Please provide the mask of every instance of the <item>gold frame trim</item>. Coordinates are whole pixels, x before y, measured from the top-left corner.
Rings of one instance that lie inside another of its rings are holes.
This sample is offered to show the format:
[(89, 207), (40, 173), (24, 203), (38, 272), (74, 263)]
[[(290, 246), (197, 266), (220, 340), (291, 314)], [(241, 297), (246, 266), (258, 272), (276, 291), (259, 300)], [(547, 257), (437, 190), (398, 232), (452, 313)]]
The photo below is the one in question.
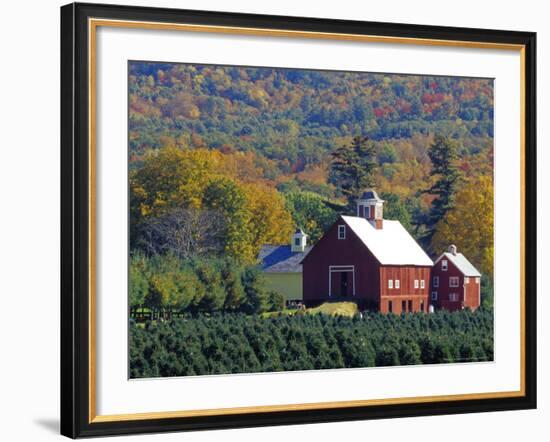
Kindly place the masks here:
[[(89, 329), (89, 408), (88, 419), (89, 423), (96, 423), (207, 416), (232, 415), (251, 413), (269, 413), (287, 411), (319, 410), (333, 408), (341, 408), (451, 401), (523, 397), (526, 391), (525, 366), (525, 312), (525, 147), (526, 120), (525, 122), (526, 92), (525, 66), (526, 45), (450, 40), (413, 38), (287, 30), (187, 24), (88, 18), (89, 52), (88, 62), (89, 66), (89, 196)], [(520, 261), (520, 388), (516, 391), (460, 394), (326, 402), (205, 409), (105, 415), (96, 415), (96, 286), (95, 282), (96, 268), (96, 61), (96, 40), (97, 30), (99, 26), (106, 27), (244, 35), (276, 37), (287, 37), (377, 43), (485, 49), (519, 51), (520, 55), (520, 187), (521, 194)]]

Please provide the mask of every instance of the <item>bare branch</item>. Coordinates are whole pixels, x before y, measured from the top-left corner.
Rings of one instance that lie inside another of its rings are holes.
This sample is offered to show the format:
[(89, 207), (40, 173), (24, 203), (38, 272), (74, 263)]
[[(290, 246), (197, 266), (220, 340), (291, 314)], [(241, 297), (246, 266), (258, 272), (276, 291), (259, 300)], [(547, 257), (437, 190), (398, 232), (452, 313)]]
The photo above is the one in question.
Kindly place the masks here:
[(148, 220), (143, 226), (142, 231), (148, 253), (158, 254), (171, 252), (181, 258), (188, 258), (213, 254), (219, 254), (223, 248), (223, 240), (225, 229), (225, 220), (222, 214), (218, 211), (187, 208), (176, 208), (159, 217)]

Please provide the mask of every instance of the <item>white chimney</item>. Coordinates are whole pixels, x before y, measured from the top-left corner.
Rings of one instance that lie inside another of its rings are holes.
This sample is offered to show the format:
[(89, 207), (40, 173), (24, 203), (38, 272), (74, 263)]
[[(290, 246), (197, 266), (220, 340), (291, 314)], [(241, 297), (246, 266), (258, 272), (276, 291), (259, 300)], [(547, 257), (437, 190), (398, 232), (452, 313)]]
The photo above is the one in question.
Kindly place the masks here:
[(448, 252), (455, 256), (456, 256), (457, 252), (457, 247), (453, 244), (451, 244), (448, 248)]
[(291, 238), (291, 251), (294, 252), (304, 252), (305, 250), (308, 235), (307, 235), (299, 228), (298, 228)]

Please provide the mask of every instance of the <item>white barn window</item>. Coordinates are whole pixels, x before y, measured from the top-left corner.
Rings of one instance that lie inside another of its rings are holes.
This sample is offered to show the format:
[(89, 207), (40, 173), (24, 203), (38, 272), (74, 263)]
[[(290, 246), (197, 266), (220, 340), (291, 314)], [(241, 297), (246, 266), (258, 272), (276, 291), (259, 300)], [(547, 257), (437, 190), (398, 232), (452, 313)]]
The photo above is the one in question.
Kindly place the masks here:
[(415, 289), (419, 288), (419, 282), (418, 280), (414, 280), (414, 287)]
[(395, 288), (398, 289), (400, 288), (400, 280), (396, 279), (395, 282)]
[(448, 269), (448, 261), (446, 260), (442, 260), (441, 265), (442, 272), (443, 271), (447, 271)]
[(449, 280), (449, 287), (458, 287), (459, 285), (459, 277), (450, 277)]
[(433, 291), (431, 295), (431, 299), (433, 300), (437, 300), (438, 299), (438, 295), (437, 291)]
[(338, 239), (341, 240), (345, 239), (346, 237), (346, 226), (344, 225), (339, 225), (338, 228)]
[(423, 289), (425, 288), (425, 280), (421, 280), (420, 283), (420, 288)]
[(453, 302), (459, 301), (458, 300), (458, 293), (450, 293), (449, 296), (449, 300)]
[(393, 289), (393, 280), (389, 279), (388, 282), (388, 287), (389, 289)]

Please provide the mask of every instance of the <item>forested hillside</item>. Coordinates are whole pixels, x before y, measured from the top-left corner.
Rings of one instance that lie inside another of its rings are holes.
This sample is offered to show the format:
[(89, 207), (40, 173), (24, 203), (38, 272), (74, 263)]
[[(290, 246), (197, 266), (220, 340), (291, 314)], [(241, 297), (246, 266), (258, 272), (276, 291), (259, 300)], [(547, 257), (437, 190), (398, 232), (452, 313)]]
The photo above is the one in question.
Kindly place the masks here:
[[(131, 62), (129, 66), (130, 262), (129, 283), (131, 377), (171, 376), (492, 360), (493, 184), (493, 80), (421, 76)], [(454, 243), (482, 273), (481, 310), (450, 313), (387, 315), (372, 312), (348, 318), (298, 310), (287, 316), (283, 294), (269, 289), (258, 264), (258, 253), (263, 244), (288, 244), (296, 227), (305, 231), (311, 244), (319, 240), (340, 214), (355, 214), (356, 200), (367, 187), (375, 187), (384, 201), (384, 218), (399, 220), (433, 258)]]
[(285, 69), (133, 62), (129, 63), (130, 222), (132, 250), (150, 256), (174, 256), (183, 260), (227, 257), (245, 265), (254, 265), (261, 244), (287, 244), (294, 228), (302, 228), (315, 243), (340, 214), (353, 213), (355, 199), (366, 186), (374, 186), (385, 201), (384, 218), (399, 220), (433, 257), (453, 242), (487, 276), (486, 287), (492, 275), (493, 239), (493, 80), (481, 79)]
[(427, 150), (434, 132), (460, 141), (462, 166), (466, 170), (474, 167), (474, 173), (486, 173), (483, 167), (491, 156), (493, 129), (493, 80), (460, 78), (261, 68), (250, 68), (135, 62), (129, 66), (130, 134), (131, 161), (137, 162), (148, 149), (156, 149), (169, 145), (184, 147), (217, 149), (227, 153), (236, 151), (253, 152), (265, 178), (273, 180), (283, 188), (296, 185), (331, 197), (331, 189), (327, 182), (328, 154), (341, 145), (349, 142), (353, 136), (366, 136), (376, 142), (380, 164), (379, 181), (383, 190), (405, 196), (412, 182), (420, 182), (429, 175)]

